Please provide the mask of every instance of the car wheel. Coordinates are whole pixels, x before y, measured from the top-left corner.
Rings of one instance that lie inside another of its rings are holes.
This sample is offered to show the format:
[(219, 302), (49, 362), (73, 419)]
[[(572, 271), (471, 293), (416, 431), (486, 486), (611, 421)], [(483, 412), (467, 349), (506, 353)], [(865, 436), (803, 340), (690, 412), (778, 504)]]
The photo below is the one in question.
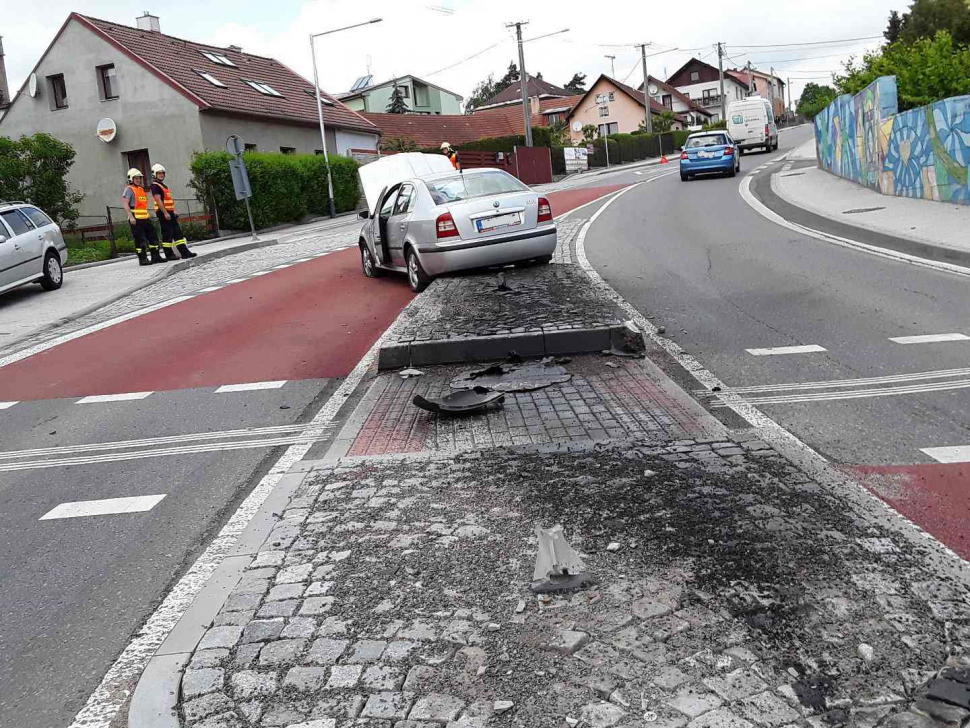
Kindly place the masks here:
[(406, 254), (408, 280), (411, 288), (415, 293), (419, 293), (426, 289), (432, 280), (425, 272), (415, 252), (409, 248)]
[(40, 282), (44, 290), (48, 291), (52, 291), (60, 288), (63, 282), (63, 271), (59, 255), (53, 251), (49, 251), (45, 257), (43, 268), (43, 276)]
[(680, 177), (683, 182), (687, 182), (690, 179), (688, 174), (681, 172)]
[(362, 268), (364, 275), (369, 278), (383, 277), (384, 273), (382, 269), (378, 268), (369, 249), (365, 243), (361, 242), (359, 246), (360, 248)]
[(736, 176), (737, 172), (736, 168), (732, 164), (732, 166), (731, 170), (727, 173), (728, 177), (732, 178)]
[(545, 265), (551, 263), (553, 259), (553, 255), (544, 255), (546, 256), (541, 256), (535, 259), (536, 264), (541, 265)]

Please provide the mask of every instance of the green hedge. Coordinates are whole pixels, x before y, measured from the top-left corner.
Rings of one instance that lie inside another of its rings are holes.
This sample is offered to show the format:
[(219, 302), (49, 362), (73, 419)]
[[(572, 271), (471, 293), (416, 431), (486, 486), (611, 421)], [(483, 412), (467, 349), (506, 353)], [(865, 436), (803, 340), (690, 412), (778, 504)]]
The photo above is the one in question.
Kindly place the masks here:
[[(525, 140), (524, 135), (510, 135), (512, 136), (497, 137), (481, 139), (456, 146), (457, 150), (490, 151), (512, 153), (515, 146), (525, 146)], [(552, 130), (548, 127), (534, 127), (532, 129), (533, 147), (552, 147)]]
[[(297, 221), (308, 214), (325, 214), (329, 212), (326, 165), (323, 155), (286, 155), (279, 153), (248, 152), (243, 155), (253, 191), (250, 201), (255, 227), (262, 228)], [(207, 205), (214, 202), (218, 212), (220, 226), (224, 229), (246, 229), (249, 225), (244, 201), (236, 201), (229, 165), (232, 158), (227, 152), (205, 152), (194, 156), (191, 168), (193, 178), (191, 184)], [(352, 211), (357, 207), (360, 195), (357, 173), (358, 163), (351, 159), (331, 154), (335, 204), (338, 212)]]

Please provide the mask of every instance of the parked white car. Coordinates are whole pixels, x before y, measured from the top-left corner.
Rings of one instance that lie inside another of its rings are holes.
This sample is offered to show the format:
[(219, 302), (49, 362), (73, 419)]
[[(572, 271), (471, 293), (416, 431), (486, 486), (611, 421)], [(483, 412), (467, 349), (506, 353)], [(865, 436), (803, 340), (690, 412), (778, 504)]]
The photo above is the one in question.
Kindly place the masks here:
[(48, 291), (60, 288), (63, 281), (63, 267), (67, 259), (67, 248), (59, 226), (37, 207), (23, 202), (0, 202), (0, 293), (27, 283), (38, 282)]
[(368, 278), (383, 275), (385, 271), (406, 272), (411, 288), (418, 293), (436, 276), (457, 271), (523, 262), (549, 263), (557, 246), (557, 231), (549, 201), (503, 170), (485, 168), (456, 172), (446, 156), (415, 153), (405, 153), (388, 156), (359, 168), (359, 172), (368, 208), (358, 214), (364, 221), (358, 237), (363, 271)]
[(745, 151), (756, 148), (762, 148), (767, 152), (778, 149), (779, 142), (777, 129), (770, 101), (759, 96), (753, 96), (730, 104), (727, 111), (727, 129), (731, 136), (737, 143), (740, 150)]

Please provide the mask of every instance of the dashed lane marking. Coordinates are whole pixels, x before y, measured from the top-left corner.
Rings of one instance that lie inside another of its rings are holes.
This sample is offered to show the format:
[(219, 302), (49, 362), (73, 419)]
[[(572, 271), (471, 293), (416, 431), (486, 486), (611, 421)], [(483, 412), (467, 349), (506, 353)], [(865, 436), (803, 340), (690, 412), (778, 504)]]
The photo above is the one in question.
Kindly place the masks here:
[[(730, 387), (725, 390), (733, 394), (739, 394), (757, 392), (810, 390), (814, 389), (847, 388), (859, 386), (900, 383), (953, 377), (970, 376), (970, 368), (952, 369), (865, 378), (831, 380), (796, 383), (784, 383), (769, 385)], [(717, 393), (706, 390), (696, 390), (695, 394), (699, 396), (718, 396)]]
[(61, 503), (44, 515), (38, 520), (50, 520), (76, 518), (92, 516), (147, 512), (165, 498), (164, 494), (155, 495), (94, 500)]
[(0, 410), (3, 410), (8, 409), (12, 407), (17, 404), (19, 403), (15, 401), (13, 402), (0, 402)]
[(282, 388), (286, 383), (285, 379), (280, 381), (272, 381), (238, 384), (224, 385), (215, 390), (215, 393), (228, 393), (261, 390), (277, 389)]
[(104, 403), (125, 401), (142, 400), (154, 393), (150, 391), (148, 392), (141, 392), (101, 395), (96, 395), (84, 397), (78, 400), (75, 404), (81, 404)]
[(899, 337), (890, 337), (889, 341), (900, 344), (915, 344), (945, 342), (960, 341), (969, 341), (970, 337), (961, 333), (948, 333), (946, 334), (924, 335), (918, 335)]
[(920, 451), (941, 463), (965, 463), (970, 462), (970, 445), (965, 445), (961, 446), (924, 448)]
[[(851, 391), (831, 392), (821, 392), (805, 394), (777, 395), (743, 398), (744, 402), (755, 405), (812, 402), (893, 396), (938, 392), (970, 388), (970, 379), (949, 382), (874, 388)], [(713, 407), (731, 407), (731, 395), (737, 395), (732, 391), (724, 392), (724, 397), (713, 403)]]
[(826, 349), (818, 345), (800, 345), (798, 346), (790, 346), (767, 348), (761, 348), (745, 349), (750, 354), (756, 356), (785, 355), (792, 354), (817, 353), (826, 351)]

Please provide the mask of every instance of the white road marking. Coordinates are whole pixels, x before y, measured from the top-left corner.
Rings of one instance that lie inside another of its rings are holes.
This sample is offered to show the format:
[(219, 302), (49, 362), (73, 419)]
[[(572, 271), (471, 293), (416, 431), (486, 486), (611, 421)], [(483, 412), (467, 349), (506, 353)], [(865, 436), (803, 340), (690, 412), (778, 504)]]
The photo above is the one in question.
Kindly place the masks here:
[(303, 257), (305, 258), (300, 258), (295, 261), (295, 263), (302, 263), (310, 261), (313, 258), (309, 257)]
[(19, 403), (15, 401), (11, 401), (13, 402), (0, 402), (0, 410), (5, 410), (10, 408)]
[(140, 392), (89, 396), (79, 399), (75, 404), (82, 404), (103, 403), (125, 401), (139, 400), (144, 399), (154, 393), (150, 391), (148, 392)]
[(879, 247), (822, 232), (787, 220), (765, 206), (749, 189), (753, 178), (749, 176), (744, 179), (739, 186), (739, 193), (748, 205), (765, 218), (788, 229), (824, 242), (859, 251), (898, 262), (950, 273), (965, 277), (970, 277), (970, 268), (934, 261)]
[(279, 270), (291, 267), (295, 264), (291, 262), (292, 263), (287, 263), (273, 267), (272, 270)]
[[(108, 728), (131, 696), (138, 678), (153, 655), (191, 604), (208, 579), (235, 546), (238, 539), (269, 495), (292, 466), (304, 458), (314, 444), (311, 440), (292, 444), (253, 490), (202, 554), (172, 589), (107, 672), (99, 685), (68, 728)], [(376, 359), (379, 349), (388, 334), (384, 332), (308, 425), (304, 435), (323, 435), (341, 408), (346, 403)]]
[(268, 270), (263, 270), (265, 271), (259, 271), (251, 274), (250, 277), (257, 277), (265, 275), (270, 273), (272, 271)]
[(165, 494), (155, 495), (70, 502), (60, 504), (41, 517), (39, 520), (50, 520), (105, 515), (145, 512), (149, 511), (163, 499)]
[(250, 391), (260, 390), (277, 389), (281, 388), (285, 385), (287, 380), (271, 381), (224, 385), (215, 390), (215, 393), (226, 393)]
[(204, 293), (213, 292), (219, 290), (225, 286), (222, 285), (216, 285), (212, 286), (200, 289), (199, 293)]
[(970, 462), (970, 445), (962, 446), (925, 448), (920, 451), (941, 463), (963, 463)]
[(227, 285), (226, 286), (235, 284), (247, 281), (250, 278), (248, 277), (235, 278), (228, 281), (223, 285)]
[(818, 345), (799, 345), (797, 346), (790, 346), (767, 348), (762, 348), (746, 349), (747, 353), (757, 356), (781, 355), (826, 352), (825, 348)]
[(895, 343), (902, 344), (914, 344), (944, 342), (961, 341), (966, 341), (970, 339), (967, 335), (959, 333), (948, 333), (946, 334), (924, 335), (919, 335), (899, 337), (890, 337), (889, 340)]
[[(962, 376), (970, 376), (970, 368), (954, 369), (866, 378), (821, 381), (811, 382), (733, 387), (727, 389), (730, 393), (737, 394), (756, 392), (779, 391), (791, 391), (817, 389), (841, 388), (870, 385), (887, 384)], [(719, 394), (705, 390), (698, 390), (694, 393), (699, 396), (719, 396)]]
[[(761, 397), (750, 397), (743, 400), (750, 404), (770, 404), (808, 402), (894, 396), (954, 390), (970, 388), (970, 379), (950, 382), (869, 389), (852, 391), (832, 392), (821, 392), (797, 395), (777, 395)], [(730, 400), (726, 397), (722, 397), (720, 401), (712, 405), (716, 407), (730, 406)]]

